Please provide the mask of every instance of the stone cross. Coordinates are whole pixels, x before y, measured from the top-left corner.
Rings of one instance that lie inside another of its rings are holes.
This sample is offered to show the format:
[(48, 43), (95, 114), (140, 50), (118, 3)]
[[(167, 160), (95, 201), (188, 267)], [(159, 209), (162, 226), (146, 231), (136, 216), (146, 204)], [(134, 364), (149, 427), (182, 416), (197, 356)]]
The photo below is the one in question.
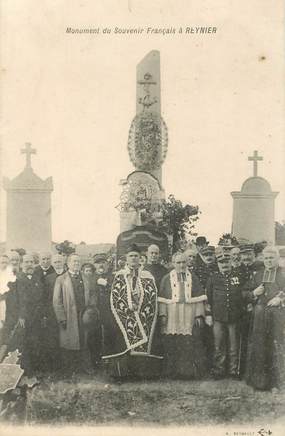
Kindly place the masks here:
[(21, 150), (22, 155), (23, 154), (26, 154), (26, 168), (31, 168), (31, 156), (32, 154), (36, 154), (36, 149), (33, 149), (30, 143), (26, 143), (25, 148)]
[(250, 161), (253, 161), (253, 163), (254, 177), (257, 177), (258, 173), (258, 161), (262, 161), (263, 159), (263, 157), (262, 156), (258, 156), (258, 152), (256, 149), (253, 154), (253, 156), (248, 157), (249, 162)]

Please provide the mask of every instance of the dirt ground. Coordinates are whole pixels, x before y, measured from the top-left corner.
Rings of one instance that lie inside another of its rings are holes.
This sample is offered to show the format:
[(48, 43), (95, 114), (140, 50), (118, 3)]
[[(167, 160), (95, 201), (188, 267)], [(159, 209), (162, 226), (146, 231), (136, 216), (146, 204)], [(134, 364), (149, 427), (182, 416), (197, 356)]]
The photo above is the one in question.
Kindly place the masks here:
[(148, 425), (166, 426), (173, 425), (240, 425), (245, 424), (256, 425), (256, 428), (262, 428), (274, 423), (285, 423), (285, 392), (276, 393), (266, 392), (256, 392), (241, 381), (224, 380), (218, 381), (209, 380), (201, 381), (171, 381), (165, 380), (149, 382), (131, 382), (120, 384), (112, 383), (103, 375), (97, 376), (86, 376), (66, 381), (45, 380), (29, 394), (27, 420), (27, 424), (54, 424), (121, 425), (135, 426)]

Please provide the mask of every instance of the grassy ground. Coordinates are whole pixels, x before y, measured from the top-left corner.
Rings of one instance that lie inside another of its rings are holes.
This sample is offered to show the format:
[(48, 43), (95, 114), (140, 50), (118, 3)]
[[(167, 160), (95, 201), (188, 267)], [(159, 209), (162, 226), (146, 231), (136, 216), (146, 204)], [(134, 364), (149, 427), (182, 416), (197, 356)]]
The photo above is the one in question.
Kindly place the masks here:
[(181, 381), (139, 382), (125, 383), (120, 385), (110, 382), (102, 375), (93, 377), (87, 376), (67, 381), (54, 381), (47, 379), (39, 386), (33, 389), (29, 396), (28, 407), (28, 424), (51, 424), (126, 425), (209, 425), (217, 424), (228, 425), (254, 424), (259, 427), (279, 422), (285, 422), (285, 393), (255, 392), (243, 382), (230, 380), (214, 381), (210, 380), (202, 381)]

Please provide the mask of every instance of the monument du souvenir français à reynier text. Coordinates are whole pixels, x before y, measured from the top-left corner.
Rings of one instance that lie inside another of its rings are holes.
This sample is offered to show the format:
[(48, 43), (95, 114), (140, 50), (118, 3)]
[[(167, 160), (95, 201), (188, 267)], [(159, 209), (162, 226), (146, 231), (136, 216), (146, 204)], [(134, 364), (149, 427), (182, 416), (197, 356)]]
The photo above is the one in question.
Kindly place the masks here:
[(162, 186), (162, 165), (166, 157), (168, 141), (167, 127), (161, 115), (160, 68), (160, 53), (154, 50), (147, 54), (137, 66), (136, 79), (136, 114), (130, 126), (128, 141), (128, 150), (130, 159), (135, 168), (134, 172), (130, 173), (126, 179), (121, 181), (123, 191), (121, 195), (119, 207), (120, 213), (120, 234), (117, 241), (118, 256), (124, 255), (126, 247), (131, 243), (135, 242), (144, 252), (149, 244), (155, 244), (159, 246), (163, 256), (168, 257), (168, 237), (157, 229), (156, 225), (160, 218), (159, 206), (161, 201), (166, 197)]

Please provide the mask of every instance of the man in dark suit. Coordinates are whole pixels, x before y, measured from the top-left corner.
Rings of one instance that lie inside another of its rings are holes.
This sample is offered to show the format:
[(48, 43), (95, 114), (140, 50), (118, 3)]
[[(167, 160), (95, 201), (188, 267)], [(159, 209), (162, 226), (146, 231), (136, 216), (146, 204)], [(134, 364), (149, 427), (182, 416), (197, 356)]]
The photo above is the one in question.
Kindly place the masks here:
[(162, 279), (167, 273), (168, 275), (168, 271), (165, 266), (161, 265), (160, 260), (160, 251), (158, 246), (154, 244), (153, 244), (148, 247), (147, 254), (147, 262), (144, 267), (144, 270), (149, 271), (153, 276), (155, 280), (158, 291), (159, 290)]
[(40, 263), (35, 268), (35, 273), (37, 273), (39, 275), (40, 279), (43, 279), (50, 274), (54, 273), (54, 268), (51, 264), (51, 253), (47, 252), (43, 252), (41, 253), (40, 254)]
[(113, 317), (111, 312), (110, 303), (110, 295), (113, 278), (113, 274), (109, 270), (109, 263), (106, 254), (98, 254), (94, 256), (93, 260), (95, 268), (94, 280), (95, 284), (95, 291), (98, 299), (99, 323), (89, 335), (88, 341), (94, 366), (98, 366), (101, 361), (101, 357), (105, 352), (106, 347), (110, 346), (113, 340), (112, 329), (110, 325)]
[(53, 306), (53, 300), (54, 288), (57, 277), (61, 276), (64, 272), (64, 257), (59, 254), (54, 254), (52, 257), (52, 267), (54, 268), (54, 272), (48, 273), (44, 278), (45, 295), (46, 317), (47, 315), (46, 327), (47, 327), (44, 333), (45, 338), (44, 342), (45, 346), (45, 351), (46, 357), (45, 361), (46, 365), (46, 370), (50, 371), (54, 371), (60, 368), (60, 363), (59, 336), (58, 326)]
[(32, 255), (23, 255), (22, 267), (22, 271), (18, 273), (17, 277), (16, 286), (19, 303), (19, 324), (23, 332), (21, 364), (27, 375), (31, 375), (38, 371), (41, 371), (44, 364), (43, 343), (43, 333), (46, 323), (45, 296), (45, 289), (42, 281), (34, 270), (34, 259)]

